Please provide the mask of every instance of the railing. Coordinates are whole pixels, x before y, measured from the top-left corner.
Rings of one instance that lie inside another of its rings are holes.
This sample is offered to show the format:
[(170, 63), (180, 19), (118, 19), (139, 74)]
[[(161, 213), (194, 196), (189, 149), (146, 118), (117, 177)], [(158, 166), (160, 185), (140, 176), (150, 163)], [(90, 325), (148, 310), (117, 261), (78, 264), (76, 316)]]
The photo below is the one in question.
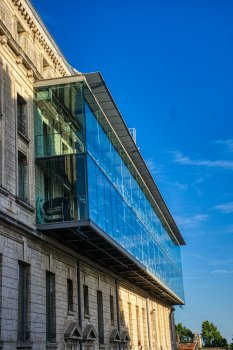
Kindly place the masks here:
[(17, 125), (18, 131), (22, 133), (24, 135), (26, 135), (26, 125), (20, 116), (18, 116), (17, 119)]
[(52, 198), (48, 200), (42, 199), (38, 195), (37, 202), (37, 224), (45, 223), (60, 222), (77, 220), (75, 221), (86, 219), (86, 210), (87, 212), (86, 205), (85, 200), (86, 200), (85, 196), (71, 197), (58, 197)]
[(77, 153), (84, 152), (84, 138), (81, 130), (75, 132), (75, 137), (71, 138), (70, 135), (62, 132), (58, 133), (47, 134), (37, 135), (35, 140), (36, 146), (36, 157), (42, 157), (46, 156), (59, 155), (71, 153)]

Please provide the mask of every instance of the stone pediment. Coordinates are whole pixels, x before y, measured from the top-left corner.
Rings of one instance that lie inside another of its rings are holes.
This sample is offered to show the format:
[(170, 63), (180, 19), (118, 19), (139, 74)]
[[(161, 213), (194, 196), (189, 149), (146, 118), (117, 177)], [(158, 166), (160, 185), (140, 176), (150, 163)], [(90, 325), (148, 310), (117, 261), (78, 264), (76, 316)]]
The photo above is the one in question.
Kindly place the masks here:
[(86, 341), (84, 340), (88, 341), (92, 341), (97, 340), (98, 336), (98, 334), (93, 325), (87, 325), (84, 330), (83, 335), (83, 340)]
[(81, 330), (78, 324), (79, 323), (71, 323), (66, 330), (64, 334), (65, 341), (66, 340), (77, 340), (82, 339), (83, 335)]
[(121, 340), (120, 335), (118, 329), (113, 329), (111, 333), (109, 338), (110, 342), (120, 342)]
[(129, 335), (128, 331), (123, 331), (121, 334), (121, 342), (124, 343), (129, 343), (131, 339)]

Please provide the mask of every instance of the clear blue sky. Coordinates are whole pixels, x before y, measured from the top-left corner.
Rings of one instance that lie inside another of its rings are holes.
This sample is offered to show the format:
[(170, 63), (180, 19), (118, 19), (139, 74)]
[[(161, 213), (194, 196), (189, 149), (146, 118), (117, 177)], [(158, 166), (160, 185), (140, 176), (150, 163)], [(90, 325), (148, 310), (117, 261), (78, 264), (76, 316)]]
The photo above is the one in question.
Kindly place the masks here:
[(187, 243), (182, 249), (183, 268), (186, 303), (183, 310), (176, 306), (176, 323), (180, 322), (194, 331), (200, 332), (202, 322), (206, 320), (213, 322), (230, 343), (233, 332), (233, 135), (233, 2), (228, 0), (185, 0), (115, 1), (33, 0), (34, 4), (60, 47), (72, 66), (82, 72), (100, 71), (104, 78), (128, 126), (137, 128), (137, 143), (156, 181), (159, 188)]

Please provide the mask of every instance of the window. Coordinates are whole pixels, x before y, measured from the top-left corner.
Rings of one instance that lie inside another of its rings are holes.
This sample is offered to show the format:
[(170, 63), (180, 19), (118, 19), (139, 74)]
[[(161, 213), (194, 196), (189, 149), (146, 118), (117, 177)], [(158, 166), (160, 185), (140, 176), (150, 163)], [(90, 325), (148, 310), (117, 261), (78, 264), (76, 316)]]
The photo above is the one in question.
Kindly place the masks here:
[(23, 263), (19, 262), (18, 265), (18, 325), (17, 340), (20, 341), (28, 341), (30, 337), (28, 320), (28, 306), (29, 300), (28, 296), (29, 292), (28, 287), (29, 285), (28, 281), (29, 273), (29, 266)]
[(67, 280), (67, 293), (68, 307), (68, 311), (73, 311), (73, 284), (72, 280), (68, 279)]
[(23, 158), (19, 153), (18, 158), (18, 196), (23, 202), (24, 200), (24, 188), (25, 172)]
[(46, 272), (46, 341), (53, 343), (56, 342), (56, 309), (55, 290), (55, 275), (49, 272)]
[(110, 311), (111, 325), (114, 326), (114, 304), (113, 297), (114, 296), (110, 295)]
[(26, 136), (26, 102), (18, 93), (17, 96), (17, 127), (19, 132), (25, 136)]
[(136, 313), (137, 329), (138, 345), (139, 346), (141, 346), (141, 334), (140, 323), (140, 319), (139, 308), (140, 307), (136, 306)]
[(89, 314), (89, 305), (88, 290), (88, 286), (84, 285), (83, 284), (84, 299), (84, 314), (90, 315)]
[(103, 304), (102, 293), (101, 291), (97, 291), (97, 300), (98, 318), (98, 324), (99, 338), (99, 342), (100, 344), (104, 344), (104, 327), (103, 310)]

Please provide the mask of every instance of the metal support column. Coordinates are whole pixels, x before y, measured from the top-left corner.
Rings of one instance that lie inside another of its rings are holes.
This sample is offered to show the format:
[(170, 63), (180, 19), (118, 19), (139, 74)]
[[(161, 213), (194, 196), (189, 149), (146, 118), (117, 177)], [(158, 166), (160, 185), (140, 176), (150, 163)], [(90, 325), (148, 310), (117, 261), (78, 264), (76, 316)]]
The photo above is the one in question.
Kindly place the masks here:
[(176, 335), (175, 324), (174, 313), (175, 309), (176, 308), (172, 307), (170, 315), (170, 320), (171, 330), (172, 346), (172, 350), (177, 350), (176, 339)]
[(147, 315), (148, 329), (149, 345), (149, 349), (152, 350), (151, 342), (151, 338), (150, 323), (150, 315), (149, 304), (149, 300), (147, 295), (146, 297), (146, 301), (147, 311)]

